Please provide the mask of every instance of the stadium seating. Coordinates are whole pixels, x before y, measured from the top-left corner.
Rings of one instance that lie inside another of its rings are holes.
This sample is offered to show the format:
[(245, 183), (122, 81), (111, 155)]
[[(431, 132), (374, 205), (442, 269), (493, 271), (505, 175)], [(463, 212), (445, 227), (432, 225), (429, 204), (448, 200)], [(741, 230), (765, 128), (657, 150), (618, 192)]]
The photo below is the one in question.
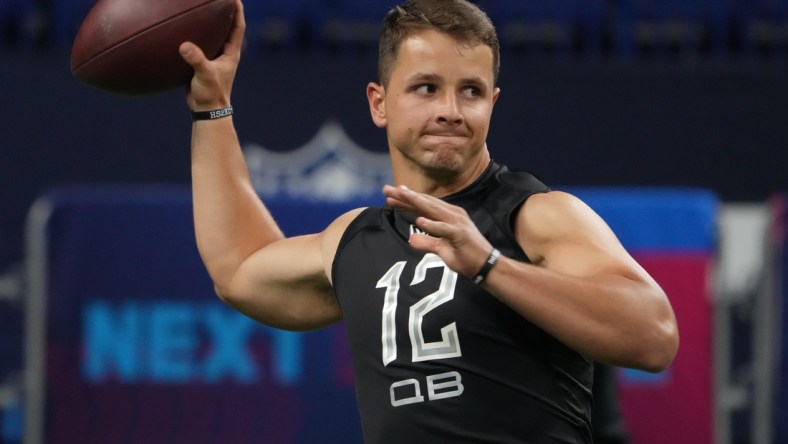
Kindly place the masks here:
[(360, 0), (336, 0), (331, 8), (325, 28), (324, 39), (329, 46), (345, 50), (364, 49), (376, 49), (382, 20), (388, 11), (396, 2)]
[(730, 35), (730, 27), (734, 0), (623, 0), (616, 15), (616, 52), (624, 58), (639, 54), (663, 55), (668, 54), (693, 56), (705, 51), (721, 51), (727, 47)]
[[(95, 4), (95, 0), (50, 0), (48, 10), (50, 27), (49, 31), (50, 43), (53, 47), (60, 49), (70, 49), (72, 43), (78, 29), (91, 7)], [(25, 0), (31, 2), (35, 0)]]
[[(695, 57), (701, 54), (788, 57), (788, 0), (475, 0), (496, 23), (503, 49), (534, 56), (556, 55), (560, 56), (579, 55), (594, 57), (603, 54), (625, 59), (637, 56), (660, 57), (665, 55)], [(245, 5), (248, 27), (247, 42), (250, 49), (266, 51), (371, 49), (376, 46), (381, 18), (397, 2), (393, 0), (289, 0), (285, 1), (246, 1)], [(44, 43), (58, 49), (69, 48), (77, 29), (95, 0), (1, 0), (0, 5), (0, 36), (3, 49), (28, 46), (31, 42)]]
[(742, 49), (746, 54), (755, 55), (780, 55), (785, 58), (788, 54), (788, 0), (751, 0), (744, 3), (738, 12), (740, 23), (742, 43)]
[(29, 0), (3, 0), (0, 4), (0, 46), (5, 47), (14, 47), (27, 45), (31, 40), (31, 27), (35, 25), (33, 21), (33, 3)]
[(279, 50), (308, 49), (319, 37), (319, 31), (323, 26), (325, 14), (328, 5), (326, 0), (288, 0), (286, 1), (257, 1), (244, 3), (247, 25), (247, 42), (251, 49), (261, 48)]
[(545, 0), (524, 1), (514, 0), (486, 0), (478, 3), (488, 13), (496, 24), (503, 48), (513, 48), (530, 53), (541, 54), (568, 54), (574, 49), (582, 48), (591, 52), (598, 51), (601, 46), (607, 11), (607, 2), (600, 0), (567, 0), (563, 1)]

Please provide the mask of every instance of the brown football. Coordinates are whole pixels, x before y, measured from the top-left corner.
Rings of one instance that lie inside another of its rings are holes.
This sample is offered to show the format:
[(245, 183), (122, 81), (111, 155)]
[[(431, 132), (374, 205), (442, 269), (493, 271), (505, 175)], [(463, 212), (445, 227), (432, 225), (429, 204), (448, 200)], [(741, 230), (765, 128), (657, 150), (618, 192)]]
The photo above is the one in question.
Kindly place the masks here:
[(110, 92), (127, 95), (144, 95), (153, 94), (187, 84), (193, 75), (192, 69), (179, 55), (178, 48), (183, 41), (190, 41), (198, 45), (210, 60), (219, 55), (232, 27), (235, 10), (233, 0), (98, 0), (86, 16), (79, 29), (72, 45), (70, 64), (73, 75), (85, 83)]

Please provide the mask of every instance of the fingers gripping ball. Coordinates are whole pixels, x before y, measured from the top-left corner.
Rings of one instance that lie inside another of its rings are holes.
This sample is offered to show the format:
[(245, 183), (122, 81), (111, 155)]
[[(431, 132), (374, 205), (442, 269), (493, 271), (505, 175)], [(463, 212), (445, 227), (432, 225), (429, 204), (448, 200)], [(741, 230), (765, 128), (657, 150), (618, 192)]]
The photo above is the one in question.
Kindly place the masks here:
[(200, 47), (210, 60), (219, 55), (232, 27), (235, 9), (233, 0), (98, 0), (83, 21), (73, 43), (70, 62), (73, 75), (85, 83), (110, 92), (128, 95), (145, 95), (159, 92), (187, 84), (193, 75), (193, 70), (179, 55), (178, 48), (183, 41), (191, 41)]

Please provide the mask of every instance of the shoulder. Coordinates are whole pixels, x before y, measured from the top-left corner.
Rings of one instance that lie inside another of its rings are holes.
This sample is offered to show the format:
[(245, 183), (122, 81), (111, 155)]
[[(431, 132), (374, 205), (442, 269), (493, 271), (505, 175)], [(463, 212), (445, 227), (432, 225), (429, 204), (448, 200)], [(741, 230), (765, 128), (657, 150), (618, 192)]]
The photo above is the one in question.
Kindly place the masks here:
[(365, 212), (368, 208), (363, 207), (351, 210), (341, 215), (332, 222), (322, 233), (321, 248), (323, 257), (323, 261), (326, 271), (326, 276), (331, 277), (331, 268), (341, 241), (346, 232), (353, 222), (358, 219), (361, 214)]
[(543, 193), (538, 193), (531, 196), (526, 202), (523, 208), (524, 216), (527, 221), (538, 222), (559, 222), (567, 217), (587, 217), (594, 213), (588, 205), (572, 194), (560, 191), (550, 191)]
[(498, 168), (486, 187), (486, 192), (484, 197), (484, 201), (487, 205), (504, 211), (508, 220), (512, 212), (518, 211), (525, 202), (535, 195), (540, 195), (549, 192), (550, 188), (533, 175), (527, 172), (519, 171), (510, 171), (504, 166)]
[(524, 191), (524, 192), (537, 193), (549, 191), (549, 187), (532, 174), (525, 171), (511, 171), (504, 167), (500, 167), (496, 172), (495, 177), (500, 185), (513, 189)]
[(514, 219), (513, 215), (521, 209), (522, 205), (534, 195), (540, 194), (550, 191), (549, 187), (530, 173), (523, 171), (511, 171), (505, 166), (493, 165), (492, 173), (487, 175), (475, 184), (476, 188), (469, 193), (472, 206), (483, 206), (498, 220), (503, 220), (511, 230), (511, 223)]
[(541, 193), (549, 191), (549, 187), (532, 174), (525, 171), (513, 171), (502, 165), (493, 164), (489, 174), (485, 174), (483, 178), (477, 182), (479, 187), (485, 190), (486, 197), (497, 201), (500, 200), (506, 201), (515, 200), (524, 200), (529, 196), (536, 193)]
[(518, 241), (532, 255), (536, 253), (531, 259), (536, 263), (543, 257), (549, 249), (561, 245), (585, 243), (608, 239), (613, 240), (615, 236), (601, 217), (582, 200), (571, 194), (559, 190), (531, 195), (517, 213), (515, 228)]
[(322, 233), (324, 245), (333, 246), (333, 250), (336, 251), (336, 248), (350, 225), (368, 208), (363, 207), (351, 210), (341, 215), (332, 222)]

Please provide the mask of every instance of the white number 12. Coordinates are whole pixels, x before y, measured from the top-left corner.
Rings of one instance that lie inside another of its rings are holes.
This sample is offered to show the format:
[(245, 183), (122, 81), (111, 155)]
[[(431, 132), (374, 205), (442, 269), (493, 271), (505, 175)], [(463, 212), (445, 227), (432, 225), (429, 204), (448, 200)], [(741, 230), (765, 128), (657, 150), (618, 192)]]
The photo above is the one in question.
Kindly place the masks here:
[[(410, 307), (408, 322), (408, 327), (412, 351), (412, 361), (415, 362), (456, 357), (461, 356), (461, 350), (455, 321), (441, 328), (441, 340), (430, 342), (425, 341), (422, 329), (422, 323), (424, 316), (441, 305), (453, 299), (457, 280), (457, 273), (448, 268), (438, 255), (427, 253), (415, 268), (414, 275), (410, 285), (416, 285), (424, 281), (427, 271), (432, 268), (443, 268), (441, 281), (437, 290)], [(384, 366), (397, 359), (395, 318), (398, 294), (400, 289), (400, 280), (406, 261), (401, 261), (394, 264), (380, 279), (377, 284), (377, 288), (386, 288), (382, 313), (382, 358)]]

